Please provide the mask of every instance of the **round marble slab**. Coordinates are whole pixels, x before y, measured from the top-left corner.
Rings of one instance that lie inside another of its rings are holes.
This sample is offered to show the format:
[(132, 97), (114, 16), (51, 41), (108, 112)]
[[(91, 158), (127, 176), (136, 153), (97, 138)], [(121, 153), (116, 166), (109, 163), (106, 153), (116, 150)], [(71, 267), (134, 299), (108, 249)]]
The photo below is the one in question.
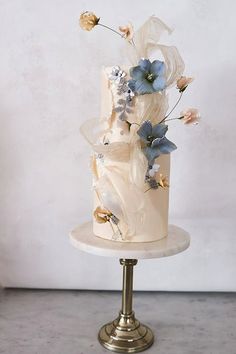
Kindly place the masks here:
[(70, 240), (73, 246), (80, 250), (96, 255), (101, 256), (134, 259), (145, 259), (158, 258), (170, 256), (177, 254), (187, 249), (190, 244), (190, 237), (188, 233), (180, 227), (173, 225), (169, 225), (168, 236), (161, 240), (152, 242), (128, 243), (106, 240), (96, 236), (93, 233), (92, 226), (92, 222), (88, 222), (79, 226), (70, 233)]

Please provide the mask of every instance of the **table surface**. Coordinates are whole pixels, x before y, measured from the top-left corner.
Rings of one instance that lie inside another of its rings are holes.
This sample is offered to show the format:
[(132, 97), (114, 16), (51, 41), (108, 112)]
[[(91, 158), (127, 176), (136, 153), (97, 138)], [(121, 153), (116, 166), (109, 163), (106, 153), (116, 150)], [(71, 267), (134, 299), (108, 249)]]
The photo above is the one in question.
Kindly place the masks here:
[(174, 255), (184, 251), (190, 246), (190, 237), (188, 233), (180, 227), (173, 225), (169, 225), (168, 236), (162, 240), (150, 242), (131, 243), (112, 241), (95, 236), (92, 229), (92, 222), (87, 222), (74, 229), (70, 234), (70, 240), (73, 246), (82, 251), (96, 255), (116, 258), (139, 259), (146, 259), (166, 257)]

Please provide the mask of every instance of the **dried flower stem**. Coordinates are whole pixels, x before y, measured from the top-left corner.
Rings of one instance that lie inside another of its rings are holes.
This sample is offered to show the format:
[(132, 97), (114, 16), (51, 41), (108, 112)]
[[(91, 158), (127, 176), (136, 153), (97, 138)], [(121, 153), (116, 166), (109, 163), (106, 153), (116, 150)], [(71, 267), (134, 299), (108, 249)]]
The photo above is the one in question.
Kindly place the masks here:
[(108, 29), (113, 32), (120, 36), (122, 39), (123, 37), (124, 36), (117, 31), (111, 28), (110, 27), (100, 23), (96, 24), (100, 26), (101, 26), (107, 29)]
[(184, 118), (184, 116), (180, 116), (180, 117), (171, 118), (164, 121), (170, 121), (179, 119), (180, 120)]
[(130, 124), (130, 125), (134, 125), (134, 124), (139, 126), (140, 128), (140, 124), (139, 124), (135, 122), (131, 123)]
[(158, 181), (157, 185), (158, 184), (158, 188), (157, 188), (155, 189), (151, 187), (144, 191), (144, 193), (148, 192), (148, 191), (153, 189), (154, 190), (158, 189), (160, 187), (161, 187), (160, 183)]
[[(109, 223), (112, 229), (113, 233), (114, 236), (116, 232), (115, 231), (112, 223), (111, 220), (108, 220)], [(123, 241), (123, 235), (118, 225), (116, 225), (118, 231), (120, 236), (121, 236), (121, 237)]]
[[(106, 25), (99, 23), (96, 24), (107, 29), (120, 36), (121, 38), (125, 39), (124, 35), (123, 35), (117, 31), (110, 27)], [(135, 44), (133, 38), (131, 41), (128, 42), (135, 47)]]
[[(162, 188), (166, 187), (165, 185), (164, 187), (158, 182), (157, 181), (158, 188), (156, 188), (157, 190), (160, 186)], [(145, 193), (154, 188), (151, 187), (146, 190), (143, 192)], [(167, 187), (168, 187), (169, 186), (167, 186)]]
[(118, 225), (116, 225), (119, 233), (122, 239), (123, 239), (123, 235)]
[(129, 43), (133, 45), (135, 48), (135, 43), (133, 37), (130, 42), (129, 40)]
[(109, 219), (108, 221), (112, 229), (113, 233), (114, 234), (115, 234), (115, 230), (114, 229), (111, 221)]
[[(167, 121), (167, 119), (177, 106), (179, 103), (182, 97), (183, 93), (182, 91), (177, 101), (174, 106), (171, 110), (159, 123), (159, 124), (165, 122), (163, 121)], [(178, 118), (173, 118), (176, 119), (180, 119)], [(173, 119), (168, 119), (171, 120)]]

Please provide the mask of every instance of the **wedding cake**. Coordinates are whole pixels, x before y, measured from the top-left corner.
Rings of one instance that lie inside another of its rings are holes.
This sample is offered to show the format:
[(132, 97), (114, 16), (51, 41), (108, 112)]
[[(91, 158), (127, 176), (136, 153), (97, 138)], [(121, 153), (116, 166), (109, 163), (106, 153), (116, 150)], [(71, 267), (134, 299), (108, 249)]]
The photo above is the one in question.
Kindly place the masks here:
[[(121, 64), (102, 68), (101, 77), (101, 109), (100, 118), (93, 120), (88, 120), (81, 126), (81, 132), (92, 148), (91, 167), (93, 175), (94, 208), (93, 213), (93, 231), (96, 236), (118, 242), (148, 242), (160, 240), (168, 235), (168, 217), (170, 162), (170, 153), (176, 149), (176, 145), (167, 138), (170, 121), (181, 120), (186, 124), (197, 123), (199, 118), (198, 110), (191, 108), (184, 111), (177, 117), (170, 117), (192, 79), (183, 76), (184, 64), (176, 47), (160, 44), (160, 37), (163, 32), (171, 33), (170, 29), (160, 20), (153, 16), (148, 19), (140, 29), (134, 32), (132, 24), (119, 28), (120, 32), (101, 24), (100, 18), (90, 12), (86, 12), (80, 15), (80, 26), (85, 30), (89, 31), (96, 26), (100, 26), (110, 29), (121, 36), (125, 41), (125, 54), (131, 65), (125, 66)], [(176, 103), (171, 110), (168, 105), (168, 90), (174, 86), (178, 89), (179, 95)]]

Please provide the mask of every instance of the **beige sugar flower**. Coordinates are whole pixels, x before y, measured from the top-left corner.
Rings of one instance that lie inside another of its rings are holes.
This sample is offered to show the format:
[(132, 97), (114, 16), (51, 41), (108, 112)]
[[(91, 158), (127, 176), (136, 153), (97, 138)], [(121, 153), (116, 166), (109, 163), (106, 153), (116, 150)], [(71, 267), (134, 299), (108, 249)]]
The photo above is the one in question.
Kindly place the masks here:
[(188, 110), (184, 111), (181, 112), (181, 117), (184, 117), (180, 119), (183, 120), (184, 124), (198, 124), (200, 119), (200, 115), (198, 110), (194, 108), (189, 108)]
[(126, 26), (119, 26), (119, 31), (123, 33), (123, 37), (128, 40), (131, 41), (133, 39), (134, 31), (133, 27), (131, 23), (127, 23), (129, 24)]
[(83, 12), (80, 16), (79, 22), (80, 26), (83, 30), (90, 31), (97, 25), (100, 19), (92, 12), (86, 11), (87, 12)]
[(169, 184), (167, 176), (163, 176), (161, 173), (159, 179), (159, 184), (162, 188), (169, 187)]
[(110, 219), (112, 215), (112, 213), (106, 209), (102, 208), (103, 207), (98, 206), (95, 210), (93, 214), (95, 218), (95, 220), (99, 223), (105, 223), (110, 220)]
[(190, 77), (182, 76), (177, 80), (177, 87), (179, 90), (179, 92), (183, 92), (187, 87), (194, 79)]

